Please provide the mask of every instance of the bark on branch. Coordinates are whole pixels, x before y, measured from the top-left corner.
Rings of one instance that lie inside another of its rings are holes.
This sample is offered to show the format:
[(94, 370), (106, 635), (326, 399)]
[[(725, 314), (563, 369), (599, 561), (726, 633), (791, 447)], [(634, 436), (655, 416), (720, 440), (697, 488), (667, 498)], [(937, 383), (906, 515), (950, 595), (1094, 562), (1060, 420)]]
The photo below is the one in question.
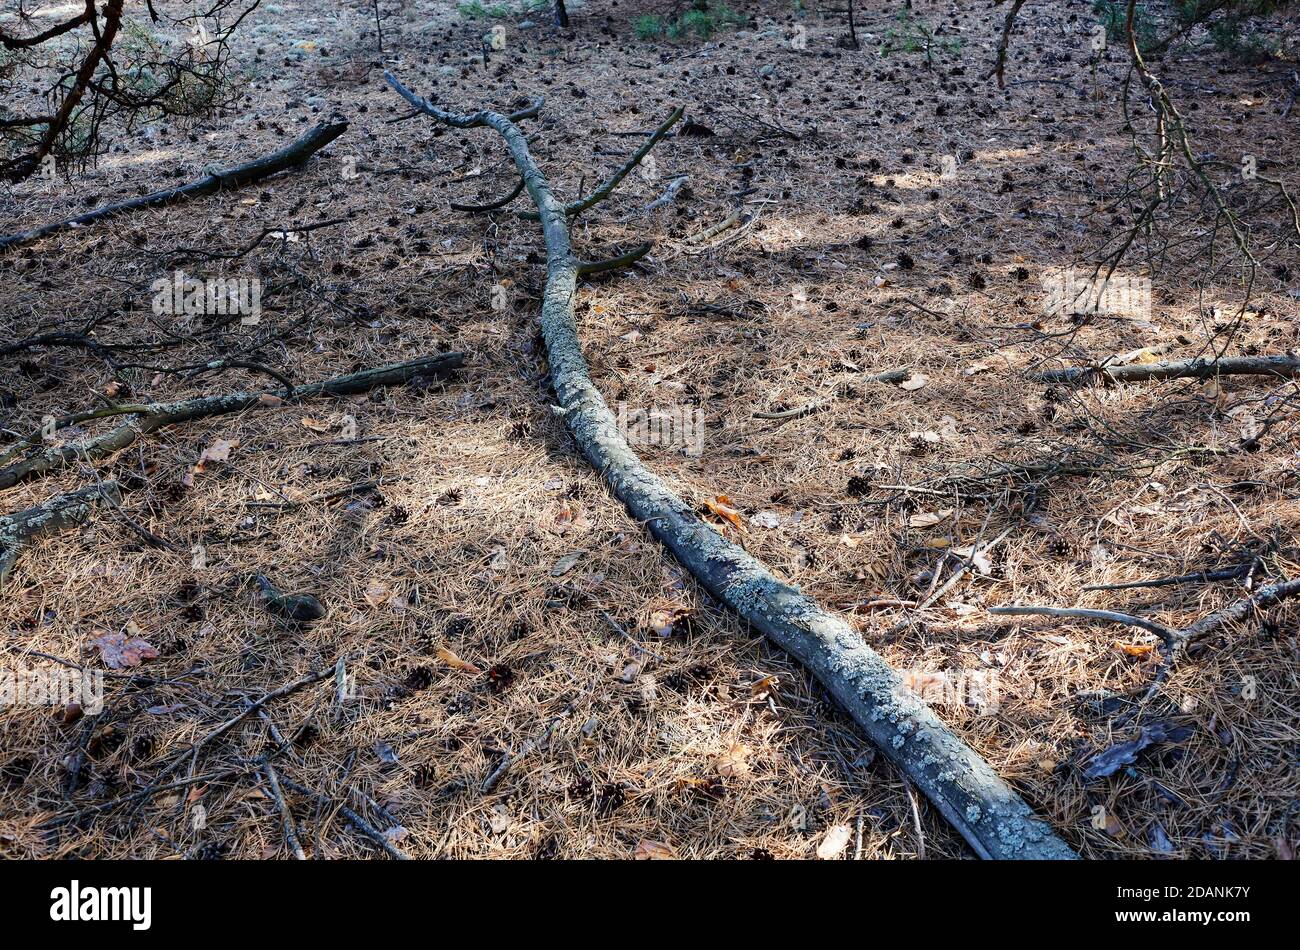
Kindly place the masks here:
[(909, 776), (982, 858), (1073, 858), (1075, 854), (971, 748), (962, 742), (864, 641), (855, 630), (791, 586), (777, 579), (758, 561), (709, 526), (640, 461), (621, 434), (616, 419), (591, 380), (578, 335), (574, 307), (580, 263), (571, 246), (567, 210), (532, 157), (525, 136), (508, 116), (488, 111), (458, 116), (423, 102), (388, 73), (387, 81), (415, 107), (455, 127), (489, 126), (502, 136), (538, 210), (547, 248), (548, 268), (540, 318), (556, 395), (571, 434), (593, 467), (605, 477), (614, 493), (713, 595), (784, 649), (796, 656), (823, 684), (887, 756)]
[(36, 240), (71, 227), (88, 225), (104, 218), (145, 208), (162, 206), (185, 200), (210, 195), (222, 190), (244, 186), (303, 163), (347, 130), (347, 121), (332, 121), (319, 124), (285, 147), (273, 153), (225, 170), (215, 170), (192, 183), (101, 207), (81, 215), (46, 224), (34, 229), (0, 238), (0, 251)]
[(0, 518), (0, 587), (7, 581), (23, 548), (38, 538), (70, 530), (86, 522), (94, 504), (117, 506), (122, 502), (118, 482), (108, 481), (97, 485), (54, 497), (36, 506)]
[(1186, 378), (1203, 379), (1233, 375), (1250, 375), (1286, 377), (1300, 376), (1300, 357), (1284, 355), (1253, 357), (1224, 357), (1216, 360), (1196, 359), (1147, 364), (1135, 364), (1119, 366), (1076, 367), (1047, 370), (1035, 375), (1039, 381), (1053, 383), (1078, 381), (1095, 377), (1117, 382), (1137, 382)]
[(138, 437), (174, 424), (253, 409), (276, 407), (286, 401), (298, 402), (304, 399), (364, 393), (379, 387), (403, 384), (418, 376), (440, 376), (463, 365), (463, 353), (448, 353), (399, 364), (366, 370), (317, 383), (296, 387), (286, 397), (277, 391), (237, 392), (166, 403), (153, 403), (136, 407), (128, 421), (103, 434), (79, 443), (46, 448), (0, 470), (0, 490), (57, 469), (78, 460), (90, 461), (110, 455), (134, 443)]

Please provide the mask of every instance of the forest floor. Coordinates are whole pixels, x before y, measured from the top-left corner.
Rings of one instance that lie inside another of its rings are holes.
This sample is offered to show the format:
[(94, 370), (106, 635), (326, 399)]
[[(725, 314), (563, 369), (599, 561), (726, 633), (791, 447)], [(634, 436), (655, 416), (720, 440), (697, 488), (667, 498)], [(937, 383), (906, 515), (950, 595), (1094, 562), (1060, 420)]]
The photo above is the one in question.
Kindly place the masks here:
[[(221, 417), (152, 434), (105, 464), (74, 466), (0, 492), (3, 512), (112, 476), (127, 488), (123, 513), (176, 548), (154, 548), (111, 513), (25, 551), (0, 601), (1, 664), (32, 666), (40, 653), (99, 668), (90, 640), (117, 631), (146, 639), (159, 656), (107, 680), (104, 713), (84, 718), (17, 706), (0, 713), (0, 854), (93, 857), (287, 857), (278, 810), (253, 762), (268, 749), (267, 723), (251, 715), (170, 778), (232, 772), (44, 830), (41, 823), (144, 789), (176, 754), (263, 694), (344, 658), (347, 680), (309, 685), (265, 707), (290, 747), (277, 758), (283, 776), (358, 810), (413, 857), (809, 857), (818, 852), (875, 858), (970, 856), (964, 843), (793, 661), (710, 600), (608, 492), (555, 415), (537, 319), (546, 258), (537, 225), (508, 211), (469, 216), (448, 207), (507, 194), (517, 178), (495, 133), (445, 130), (409, 111), (381, 78), (386, 67), (418, 92), (461, 112), (545, 95), (542, 118), (524, 125), (560, 196), (578, 197), (624, 158), (679, 103), (690, 121), (574, 229), (578, 252), (592, 259), (648, 239), (656, 246), (639, 266), (584, 283), (577, 314), (593, 378), (612, 406), (699, 408), (699, 442), (637, 446), (649, 466), (777, 573), (854, 621), (865, 640), (933, 700), (938, 713), (1086, 857), (1279, 857), (1296, 847), (1300, 690), (1294, 605), (1224, 631), (1179, 663), (1158, 700), (1127, 726), (1116, 718), (1155, 675), (1154, 637), (1128, 627), (986, 613), (1005, 603), (1111, 608), (1181, 627), (1244, 594), (1239, 581), (1102, 592), (1083, 587), (1208, 570), (1255, 556), (1274, 575), (1300, 571), (1300, 435), (1292, 418), (1260, 424), (1296, 384), (1263, 378), (1048, 387), (1030, 373), (1155, 346), (1163, 360), (1197, 356), (1243, 301), (1240, 283), (1209, 279), (1201, 252), (1178, 245), (1153, 272), (1136, 256), (1122, 274), (1152, 279), (1148, 313), (1089, 322), (1044, 312), (1045, 277), (1076, 265), (1133, 216), (1105, 207), (1135, 163), (1118, 102), (1128, 58), (1114, 49), (1089, 68), (1090, 2), (1028, 3), (1012, 42), (1004, 91), (989, 77), (1004, 7), (917, 1), (915, 17), (941, 29), (934, 49), (881, 54), (900, 5), (859, 4), (860, 50), (842, 48), (843, 16), (779, 4), (735, 4), (758, 21), (676, 41), (636, 37), (636, 4), (588, 0), (564, 33), (539, 14), (472, 17), (448, 3), (410, 3), (384, 20), (384, 53), (378, 53), (370, 5), (263, 4), (235, 51), (249, 78), (243, 100), (211, 120), (142, 125), (85, 173), (0, 191), (11, 231), (190, 179), (276, 148), (335, 112), (352, 127), (309, 165), (249, 188), (66, 232), (4, 256), (0, 345), (91, 323), (99, 341), (172, 341), (119, 375), (84, 348), (27, 347), (3, 357), (3, 428), (13, 434), (111, 397), (158, 400), (278, 385), (258, 371), (158, 372), (242, 352), (300, 383), (455, 349), (468, 357), (451, 382)], [(1207, 153), (1257, 155), (1296, 190), (1297, 121), (1289, 66), (1241, 67), (1208, 49), (1154, 62)], [(152, 282), (175, 272), (261, 280), (261, 324), (215, 330), (154, 314)], [(1277, 243), (1259, 271), (1230, 353), (1284, 353), (1296, 346), (1300, 275), (1294, 241)], [(289, 793), (307, 851), (320, 858), (380, 854), (331, 808)], [(328, 616), (290, 628), (257, 607), (251, 573), (320, 597)], [(1110, 776), (1085, 778), (1084, 762), (1156, 721), (1175, 729)], [(932, 605), (918, 609), (966, 548), (1003, 539)], [(996, 475), (999, 465), (1066, 458), (1083, 474)], [(339, 218), (341, 223), (273, 238), (230, 260), (263, 233)], [(665, 207), (643, 213), (678, 175), (690, 176)], [(484, 66), (480, 38), (497, 25), (506, 33)], [(503, 756), (536, 744), (483, 793)], [(902, 366), (912, 373), (901, 387), (866, 378)], [(756, 418), (813, 403), (817, 410), (783, 419)], [(112, 420), (58, 433), (75, 440)], [(739, 209), (735, 226), (700, 239)]]

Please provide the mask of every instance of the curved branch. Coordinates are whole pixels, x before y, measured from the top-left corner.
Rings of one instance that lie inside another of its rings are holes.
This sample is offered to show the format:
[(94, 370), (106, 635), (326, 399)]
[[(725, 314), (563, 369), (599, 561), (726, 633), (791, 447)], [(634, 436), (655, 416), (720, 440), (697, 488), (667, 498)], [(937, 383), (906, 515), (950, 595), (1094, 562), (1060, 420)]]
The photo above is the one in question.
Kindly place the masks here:
[(505, 197), (489, 203), (480, 205), (460, 204), (456, 202), (450, 202), (450, 206), (453, 210), (471, 213), (485, 213), (505, 207), (523, 192), (525, 185), (524, 181), (521, 177), (515, 188)]
[(102, 207), (74, 217), (46, 224), (34, 229), (0, 238), (0, 251), (33, 241), (68, 228), (90, 224), (111, 216), (150, 207), (155, 207), (213, 194), (225, 188), (241, 187), (303, 163), (347, 130), (349, 122), (342, 120), (318, 124), (293, 142), (276, 152), (225, 170), (216, 170), (202, 178), (183, 186), (153, 193)]
[[(454, 125), (488, 125), (502, 135), (539, 212), (549, 260), (540, 318), (555, 392), (569, 431), (593, 467), (605, 477), (615, 495), (711, 593), (767, 637), (800, 660), (829, 691), (884, 753), (915, 782), (981, 858), (1072, 858), (1076, 855), (971, 748), (960, 740), (853, 629), (792, 586), (778, 579), (740, 546), (719, 534), (640, 461), (620, 432), (616, 418), (591, 380), (579, 339), (574, 309), (579, 263), (572, 250), (566, 210), (528, 150), (527, 138), (506, 115), (481, 111), (470, 116), (448, 116)], [(389, 83), (411, 101), (400, 82), (387, 73)]]
[(617, 269), (633, 263), (646, 255), (653, 247), (653, 242), (644, 242), (619, 256), (592, 262), (578, 262), (578, 275), (585, 276)]

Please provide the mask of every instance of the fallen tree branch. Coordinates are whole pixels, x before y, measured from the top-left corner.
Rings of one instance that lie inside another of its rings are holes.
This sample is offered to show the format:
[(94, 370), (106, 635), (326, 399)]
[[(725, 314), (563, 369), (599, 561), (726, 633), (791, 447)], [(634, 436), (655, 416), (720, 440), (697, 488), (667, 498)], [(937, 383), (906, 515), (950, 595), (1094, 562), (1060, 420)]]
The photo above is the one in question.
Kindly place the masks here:
[(1138, 627), (1154, 634), (1167, 643), (1172, 643), (1178, 636), (1177, 631), (1156, 622), (1136, 616), (1113, 611), (1082, 608), (1061, 608), (1046, 606), (998, 606), (988, 608), (989, 613), (999, 615), (1041, 615), (1064, 618), (1090, 619)]
[(86, 213), (0, 238), (0, 251), (33, 241), (68, 228), (87, 225), (111, 216), (150, 207), (157, 207), (212, 194), (224, 189), (240, 187), (263, 179), (304, 162), (347, 130), (348, 121), (333, 121), (319, 124), (285, 147), (271, 154), (225, 170), (215, 170), (191, 183), (101, 207)]
[(548, 268), (541, 309), (541, 324), (556, 396), (570, 433), (593, 467), (605, 477), (616, 497), (660, 540), (705, 588), (763, 634), (799, 659), (842, 705), (865, 732), (918, 787), (983, 858), (1073, 858), (1075, 854), (971, 748), (962, 742), (865, 642), (858, 633), (790, 585), (779, 580), (739, 546), (717, 533), (640, 461), (621, 434), (616, 419), (590, 377), (578, 335), (574, 310), (579, 262), (572, 249), (566, 210), (529, 152), (527, 139), (507, 115), (483, 111), (464, 116), (448, 113), (414, 96), (390, 73), (385, 78), (413, 105), (456, 128), (488, 125), (502, 136), (538, 210), (547, 248)]
[(1127, 723), (1155, 695), (1171, 673), (1174, 666), (1190, 644), (1230, 624), (1242, 621), (1251, 614), (1267, 609), (1289, 598), (1300, 596), (1300, 577), (1265, 587), (1186, 627), (1174, 629), (1143, 618), (1117, 612), (1079, 608), (1059, 608), (1044, 606), (1010, 606), (989, 608), (990, 614), (1025, 615), (1036, 614), (1060, 617), (1091, 619), (1140, 627), (1157, 635), (1162, 641), (1162, 660), (1153, 681), (1130, 713), (1121, 719), (1120, 723)]
[(84, 524), (89, 517), (92, 505), (99, 504), (115, 507), (121, 503), (121, 491), (117, 482), (109, 481), (94, 486), (54, 497), (36, 506), (0, 518), (0, 586), (7, 580), (23, 548), (37, 538), (62, 532)]
[(578, 272), (580, 276), (587, 276), (618, 269), (630, 265), (645, 256), (653, 247), (652, 242), (645, 242), (618, 256), (598, 261), (590, 262), (583, 261), (578, 263)]
[(1063, 368), (1043, 371), (1034, 375), (1035, 380), (1048, 383), (1071, 382), (1098, 377), (1114, 382), (1137, 382), (1186, 378), (1203, 379), (1234, 375), (1247, 375), (1289, 377), (1300, 376), (1300, 357), (1288, 355), (1274, 355), (1254, 357), (1224, 357), (1216, 360), (1196, 359), (1160, 363)]
[(442, 375), (463, 365), (463, 354), (455, 352), (358, 372), (317, 383), (292, 388), (288, 399), (273, 391), (239, 392), (165, 403), (152, 403), (131, 408), (129, 421), (85, 442), (48, 448), (0, 470), (0, 489), (8, 488), (24, 480), (42, 475), (78, 460), (92, 460), (110, 455), (134, 443), (138, 437), (172, 425), (245, 410), (276, 407), (303, 399), (364, 393), (379, 387), (405, 383), (418, 376)]

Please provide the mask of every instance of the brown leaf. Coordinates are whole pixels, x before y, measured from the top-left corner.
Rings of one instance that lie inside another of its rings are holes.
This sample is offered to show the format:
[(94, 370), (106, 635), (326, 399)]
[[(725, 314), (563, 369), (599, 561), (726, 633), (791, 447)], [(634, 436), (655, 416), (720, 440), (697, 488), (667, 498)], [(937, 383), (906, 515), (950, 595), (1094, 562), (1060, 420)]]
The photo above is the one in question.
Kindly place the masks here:
[(1154, 646), (1153, 644), (1134, 644), (1115, 642), (1115, 648), (1127, 655), (1137, 657), (1145, 657), (1152, 653)]
[(932, 527), (948, 519), (953, 513), (953, 509), (949, 508), (933, 513), (920, 513), (913, 515), (909, 518), (909, 525), (914, 528)]
[(231, 440), (217, 439), (200, 454), (199, 465), (208, 462), (223, 462), (228, 461), (232, 450), (239, 445), (239, 440)]
[(644, 839), (638, 843), (634, 855), (635, 860), (676, 860), (676, 855), (672, 847), (666, 843), (649, 839)]
[(740, 513), (728, 496), (724, 494), (719, 494), (713, 498), (705, 500), (704, 505), (715, 515), (729, 522), (738, 529), (743, 529), (743, 523)]
[[(90, 646), (98, 649), (105, 664), (111, 669), (120, 669), (139, 666), (142, 661), (159, 657), (156, 648), (140, 637), (128, 637), (122, 633), (107, 633), (90, 641)], [(129, 632), (139, 631), (132, 623), (128, 628)]]
[(733, 743), (725, 753), (719, 757), (715, 764), (718, 774), (723, 777), (738, 777), (749, 773), (749, 767), (747, 761), (750, 751), (748, 747), (739, 743)]
[(558, 559), (551, 570), (551, 577), (557, 577), (561, 576), (572, 570), (586, 553), (586, 549), (581, 549), (565, 555)]
[(448, 665), (458, 670), (476, 675), (481, 673), (480, 669), (472, 663), (461, 659), (452, 651), (444, 647), (439, 647), (436, 652), (437, 657)]
[(303, 417), (299, 420), (304, 427), (316, 433), (327, 433), (330, 429), (329, 424), (320, 420), (310, 417)]

